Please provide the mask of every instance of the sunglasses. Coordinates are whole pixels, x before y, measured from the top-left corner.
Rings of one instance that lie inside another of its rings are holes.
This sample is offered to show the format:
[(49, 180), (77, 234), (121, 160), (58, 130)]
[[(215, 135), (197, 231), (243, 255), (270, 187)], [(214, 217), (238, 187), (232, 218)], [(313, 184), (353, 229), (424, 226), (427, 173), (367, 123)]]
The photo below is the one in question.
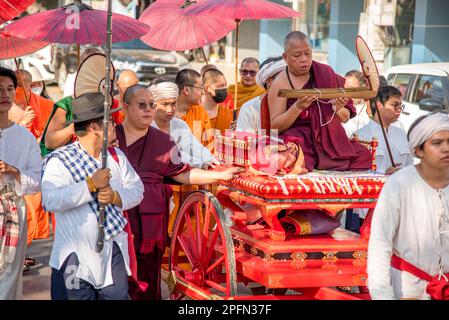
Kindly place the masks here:
[(248, 75), (253, 77), (254, 76), (258, 73), (256, 72), (258, 71), (250, 70), (241, 69), (240, 72), (243, 75)]
[(156, 108), (156, 104), (153, 102), (152, 102), (148, 104), (146, 103), (138, 103), (138, 105), (137, 105), (140, 110), (144, 111), (148, 109), (148, 108), (152, 110), (154, 110)]

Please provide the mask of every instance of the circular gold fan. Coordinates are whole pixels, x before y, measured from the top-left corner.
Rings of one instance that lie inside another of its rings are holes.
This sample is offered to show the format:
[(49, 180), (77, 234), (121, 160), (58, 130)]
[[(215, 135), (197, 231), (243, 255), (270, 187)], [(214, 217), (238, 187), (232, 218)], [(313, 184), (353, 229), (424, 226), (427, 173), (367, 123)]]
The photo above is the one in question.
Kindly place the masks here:
[(369, 48), (366, 43), (359, 34), (356, 39), (356, 47), (357, 53), (361, 67), (366, 79), (367, 79), (371, 90), (377, 93), (379, 89), (380, 84), (380, 80), (378, 70), (375, 61)]
[[(81, 95), (86, 93), (90, 93), (99, 92), (104, 94), (105, 87), (106, 65), (106, 56), (100, 53), (96, 53), (87, 57), (81, 64), (78, 69), (77, 76), (76, 74), (74, 93), (75, 98)], [(115, 69), (111, 62), (110, 78), (111, 76), (111, 93), (112, 95), (113, 83), (115, 76)]]

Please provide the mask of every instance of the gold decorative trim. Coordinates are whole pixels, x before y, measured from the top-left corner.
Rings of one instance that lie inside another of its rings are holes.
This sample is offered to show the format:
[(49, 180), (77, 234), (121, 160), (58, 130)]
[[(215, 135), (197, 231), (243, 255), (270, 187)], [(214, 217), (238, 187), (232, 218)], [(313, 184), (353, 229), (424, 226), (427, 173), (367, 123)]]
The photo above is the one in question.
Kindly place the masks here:
[(295, 261), (302, 261), (307, 259), (307, 254), (303, 252), (293, 252), (291, 255), (291, 259)]
[(250, 250), (251, 254), (257, 256), (258, 254), (258, 249), (254, 247), (251, 247)]
[(330, 261), (334, 262), (338, 260), (338, 257), (335, 255), (339, 252), (335, 251), (323, 251), (324, 257), (321, 259), (324, 261)]
[(319, 204), (318, 206), (319, 208), (327, 211), (333, 214), (335, 214), (350, 207), (352, 205), (350, 204)]
[(353, 253), (353, 257), (356, 259), (367, 259), (367, 252), (365, 251), (357, 251)]

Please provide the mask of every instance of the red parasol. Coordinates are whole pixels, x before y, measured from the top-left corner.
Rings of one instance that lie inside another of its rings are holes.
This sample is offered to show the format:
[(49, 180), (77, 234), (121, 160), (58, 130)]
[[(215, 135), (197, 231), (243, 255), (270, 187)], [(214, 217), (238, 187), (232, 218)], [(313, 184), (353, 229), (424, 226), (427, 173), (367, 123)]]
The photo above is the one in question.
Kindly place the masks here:
[(29, 6), (35, 2), (35, 0), (0, 0), (0, 24), (2, 24), (16, 17), (25, 11)]
[(207, 44), (218, 40), (227, 35), (235, 26), (233, 19), (218, 19), (209, 15), (199, 14), (192, 14), (186, 15), (186, 10), (196, 2), (188, 0), (158, 0), (147, 8), (139, 19), (152, 27), (152, 31), (141, 38), (144, 42), (153, 47), (164, 50), (171, 50), (180, 51), (203, 47)]
[(28, 40), (13, 36), (8, 32), (3, 29), (0, 29), (0, 59), (7, 59), (14, 58), (30, 54), (41, 49), (50, 43), (45, 42)]
[[(234, 19), (236, 24), (236, 43), (235, 76), (235, 84), (234, 107), (235, 109), (237, 105), (237, 91), (238, 69), (238, 46), (239, 24), (242, 20), (259, 19), (275, 19), (293, 17), (298, 16), (300, 13), (287, 7), (265, 0), (206, 0), (188, 8), (186, 15), (199, 15), (197, 14), (209, 15), (220, 19), (229, 18)], [(234, 121), (236, 116), (236, 110), (234, 110)]]
[[(14, 58), (17, 70), (19, 70), (19, 66), (16, 57), (18, 57), (32, 53), (39, 50), (48, 45), (48, 43), (44, 42), (28, 40), (13, 36), (8, 32), (3, 29), (0, 29), (0, 59), (7, 59)], [(29, 98), (25, 92), (25, 95), (27, 106), (29, 103)], [(19, 72), (19, 76), (22, 83), (24, 83), (20, 73)]]
[[(107, 11), (101, 10), (96, 10), (89, 6), (77, 1), (75, 3), (56, 9), (41, 12), (24, 17), (10, 24), (6, 29), (13, 35), (27, 39), (54, 43), (75, 44), (95, 44), (99, 45), (105, 43), (107, 36), (105, 31), (107, 28)], [(114, 31), (112, 38), (112, 42), (125, 42), (140, 37), (149, 32), (149, 26), (137, 20), (121, 14), (112, 14), (112, 24)]]

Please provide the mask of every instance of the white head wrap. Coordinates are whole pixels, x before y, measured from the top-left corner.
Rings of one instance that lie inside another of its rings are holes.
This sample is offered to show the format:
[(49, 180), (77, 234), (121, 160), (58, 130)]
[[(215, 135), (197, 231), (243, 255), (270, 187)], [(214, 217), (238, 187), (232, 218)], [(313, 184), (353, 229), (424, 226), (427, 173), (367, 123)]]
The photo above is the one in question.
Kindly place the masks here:
[(415, 148), (419, 146), (428, 140), (431, 136), (440, 131), (447, 130), (449, 131), (449, 118), (448, 114), (442, 113), (436, 113), (427, 116), (422, 120), (415, 126), (409, 130), (408, 138), (410, 147), (412, 154), (415, 154)]
[(271, 62), (266, 64), (260, 69), (256, 75), (256, 82), (260, 87), (264, 88), (267, 80), (278, 73), (285, 69), (287, 65), (286, 64), (283, 58), (280, 60)]
[(178, 87), (175, 83), (166, 81), (168, 82), (163, 82), (152, 85), (148, 88), (153, 96), (155, 102), (160, 101), (158, 100), (166, 99), (177, 98), (179, 93), (179, 91)]

